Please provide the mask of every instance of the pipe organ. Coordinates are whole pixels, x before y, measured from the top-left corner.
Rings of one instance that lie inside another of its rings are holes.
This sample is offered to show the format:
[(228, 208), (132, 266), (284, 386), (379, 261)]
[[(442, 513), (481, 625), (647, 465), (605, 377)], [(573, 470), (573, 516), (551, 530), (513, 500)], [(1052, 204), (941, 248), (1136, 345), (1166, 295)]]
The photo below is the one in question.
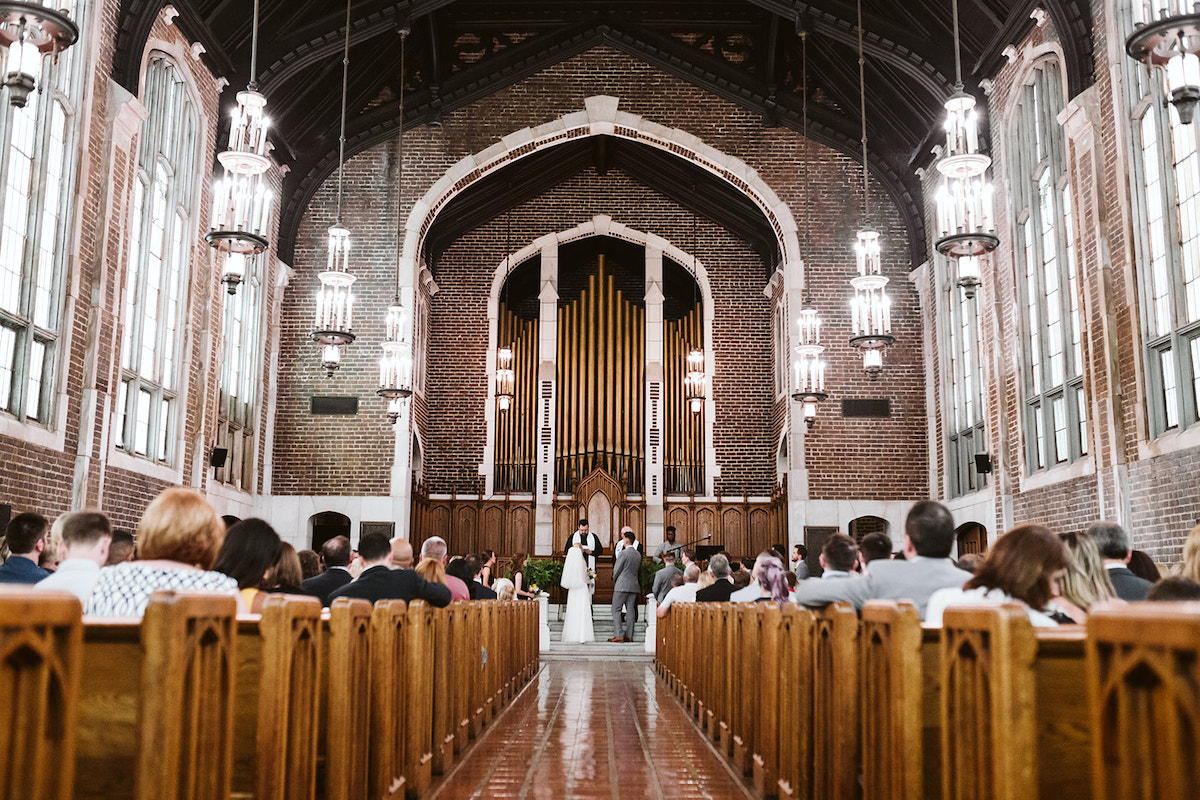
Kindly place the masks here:
[(687, 357), (690, 350), (704, 350), (701, 303), (694, 303), (682, 318), (665, 320), (664, 337), (664, 379), (665, 383), (664, 428), (664, 470), (667, 494), (705, 495), (704, 466), (703, 413), (692, 412), (685, 394), (685, 381), (688, 369)]
[(558, 310), (558, 345), (555, 484), (558, 492), (572, 492), (575, 483), (597, 467), (603, 467), (631, 492), (641, 493), (644, 480), (645, 373), (645, 308), (628, 299), (616, 288), (613, 276), (607, 273), (602, 253), (597, 274), (589, 275), (586, 286), (578, 298)]

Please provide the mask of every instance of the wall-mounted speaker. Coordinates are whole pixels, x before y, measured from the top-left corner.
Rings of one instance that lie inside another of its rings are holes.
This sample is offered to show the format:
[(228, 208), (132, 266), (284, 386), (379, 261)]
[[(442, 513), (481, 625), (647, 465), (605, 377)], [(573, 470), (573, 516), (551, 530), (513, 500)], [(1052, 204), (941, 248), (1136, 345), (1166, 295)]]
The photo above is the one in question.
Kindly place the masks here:
[(986, 453), (974, 454), (975, 468), (977, 473), (982, 474), (987, 474), (992, 472), (993, 467), (990, 455)]
[(214, 447), (210, 454), (210, 466), (216, 468), (220, 468), (225, 465), (228, 455), (228, 449), (226, 448)]

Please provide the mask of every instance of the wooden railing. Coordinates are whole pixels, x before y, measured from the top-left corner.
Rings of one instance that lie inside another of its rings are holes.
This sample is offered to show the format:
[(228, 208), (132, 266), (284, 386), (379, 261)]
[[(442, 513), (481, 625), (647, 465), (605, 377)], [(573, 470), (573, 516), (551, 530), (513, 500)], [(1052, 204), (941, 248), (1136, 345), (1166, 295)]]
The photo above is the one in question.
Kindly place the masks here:
[(0, 723), (14, 745), (0, 755), (0, 797), (28, 800), (107, 798), (222, 800), (231, 797), (289, 800), (421, 797), (431, 783), (536, 673), (538, 662), (538, 609), (535, 603), (468, 602), (434, 610), (422, 602), (338, 600), (324, 617), (315, 599), (280, 595), (269, 598), (260, 617), (236, 617), (233, 597), (160, 593), (153, 597), (143, 620), (83, 619), (75, 597), (56, 593), (4, 592), (0, 594), (0, 679), (17, 701), (0, 704)]
[(1133, 606), (1094, 613), (1087, 625), (1034, 630), (1020, 606), (976, 606), (947, 610), (944, 629), (922, 629), (915, 608), (906, 603), (871, 602), (864, 608), (861, 621), (847, 605), (816, 614), (789, 605), (781, 610), (770, 604), (676, 604), (657, 627), (656, 669), (721, 751), (767, 797), (877, 800), (1043, 798), (1047, 800), (1094, 797), (1109, 800), (1200, 796), (1200, 604)]

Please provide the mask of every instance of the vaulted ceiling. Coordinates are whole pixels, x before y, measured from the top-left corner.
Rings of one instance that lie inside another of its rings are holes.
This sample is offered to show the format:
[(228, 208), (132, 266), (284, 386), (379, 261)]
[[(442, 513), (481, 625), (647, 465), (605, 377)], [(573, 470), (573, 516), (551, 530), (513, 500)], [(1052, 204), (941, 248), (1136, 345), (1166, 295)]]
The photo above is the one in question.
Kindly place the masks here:
[[(765, 125), (801, 128), (800, 29), (808, 31), (809, 136), (857, 159), (860, 155), (856, 10), (854, 0), (750, 0), (531, 0), (523, 3), (500, 0), (354, 0), (351, 15), (351, 65), (347, 155), (395, 137), (398, 93), (405, 95), (404, 128), (440, 121), (441, 116), (597, 45), (606, 44), (761, 115)], [(915, 167), (925, 166), (954, 76), (949, 0), (863, 0), (870, 169), (905, 215), (914, 261), (925, 259), (924, 214)], [(303, 210), (321, 183), (336, 169), (345, 3), (338, 0), (260, 0), (259, 88), (269, 99), (276, 155), (287, 167), (278, 251), (290, 260)], [(996, 74), (1004, 47), (1022, 38), (1035, 23), (1030, 12), (1043, 7), (1062, 36), (1070, 95), (1080, 92), (1092, 82), (1090, 3), (1085, 0), (960, 0), (964, 82), (979, 97), (978, 78)], [(249, 78), (252, 0), (173, 0), (181, 30), (207, 49), (203, 57), (212, 71), (240, 89)], [(722, 205), (701, 208), (689, 198), (691, 176), (675, 171), (653, 181), (659, 161), (627, 147), (610, 148), (613, 165), (728, 227), (761, 252), (774, 241), (763, 222), (722, 219)], [(124, 0), (117, 44), (116, 80), (136, 93), (141, 52), (163, 0)], [(524, 200), (525, 191), (483, 191), (470, 198), (471, 218), (483, 221)], [(563, 166), (541, 180), (564, 179), (607, 156), (593, 145), (557, 162)], [(399, 74), (398, 27), (410, 25), (404, 76)], [(221, 100), (232, 105), (232, 91)]]

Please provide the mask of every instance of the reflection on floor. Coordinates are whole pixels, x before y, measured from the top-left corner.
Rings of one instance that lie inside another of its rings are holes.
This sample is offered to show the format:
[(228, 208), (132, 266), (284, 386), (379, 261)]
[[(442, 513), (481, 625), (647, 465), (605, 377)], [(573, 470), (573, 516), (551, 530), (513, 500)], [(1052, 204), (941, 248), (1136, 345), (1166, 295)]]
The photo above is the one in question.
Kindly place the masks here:
[(676, 699), (655, 676), (649, 662), (547, 662), (535, 680), (436, 787), (432, 796), (441, 800), (465, 798), (541, 798), (567, 800), (589, 798), (657, 800), (672, 798), (752, 798), (752, 794), (708, 744)]

